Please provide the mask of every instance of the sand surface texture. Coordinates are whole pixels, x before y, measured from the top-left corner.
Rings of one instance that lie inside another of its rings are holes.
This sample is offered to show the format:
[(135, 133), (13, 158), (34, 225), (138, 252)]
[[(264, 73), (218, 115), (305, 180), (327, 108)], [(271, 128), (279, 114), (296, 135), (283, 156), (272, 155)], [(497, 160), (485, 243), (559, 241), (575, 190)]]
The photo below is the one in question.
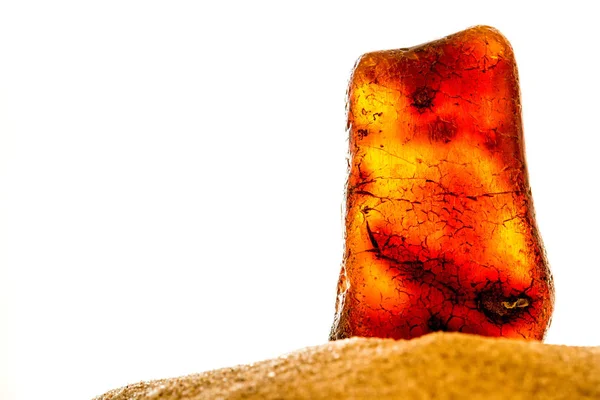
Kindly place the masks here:
[(552, 345), (508, 339), (497, 339), (454, 333), (436, 333), (408, 341), (356, 338), (343, 340), (301, 350), (274, 359), (177, 378), (138, 383), (114, 390), (96, 398), (96, 400), (128, 400), (159, 399), (163, 400), (230, 399), (444, 399), (600, 399), (600, 347), (576, 347)]

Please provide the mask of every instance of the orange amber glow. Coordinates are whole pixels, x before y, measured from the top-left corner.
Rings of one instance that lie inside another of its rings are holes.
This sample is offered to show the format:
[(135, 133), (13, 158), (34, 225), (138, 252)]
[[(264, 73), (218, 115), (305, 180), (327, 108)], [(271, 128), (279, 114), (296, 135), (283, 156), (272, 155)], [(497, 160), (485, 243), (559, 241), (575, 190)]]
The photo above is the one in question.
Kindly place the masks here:
[(536, 226), (525, 161), (517, 70), (512, 49), (506, 39), (493, 28), (479, 26), (427, 44), (407, 49), (374, 52), (363, 55), (355, 67), (348, 91), (348, 125), (350, 136), (350, 170), (347, 184), (346, 221), (346, 252), (338, 286), (335, 319), (330, 336), (332, 340), (355, 336), (370, 336), (408, 339), (439, 330), (542, 340), (549, 325), (554, 299), (552, 280), (542, 243)]

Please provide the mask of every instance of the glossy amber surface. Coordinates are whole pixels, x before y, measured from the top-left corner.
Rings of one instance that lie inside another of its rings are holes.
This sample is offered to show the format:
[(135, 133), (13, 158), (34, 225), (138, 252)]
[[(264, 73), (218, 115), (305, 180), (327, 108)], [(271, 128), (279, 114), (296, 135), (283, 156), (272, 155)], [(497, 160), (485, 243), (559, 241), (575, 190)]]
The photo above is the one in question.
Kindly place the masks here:
[(356, 64), (348, 90), (348, 123), (350, 152), (345, 217), (345, 254), (339, 281), (335, 317), (330, 336), (332, 340), (355, 336), (400, 338), (409, 339), (434, 331), (457, 331), (482, 335), (542, 339), (550, 323), (554, 299), (552, 279), (535, 218), (525, 159), (517, 69), (512, 49), (507, 40), (494, 28), (478, 26), (433, 42), (407, 49), (374, 52), (363, 55)]

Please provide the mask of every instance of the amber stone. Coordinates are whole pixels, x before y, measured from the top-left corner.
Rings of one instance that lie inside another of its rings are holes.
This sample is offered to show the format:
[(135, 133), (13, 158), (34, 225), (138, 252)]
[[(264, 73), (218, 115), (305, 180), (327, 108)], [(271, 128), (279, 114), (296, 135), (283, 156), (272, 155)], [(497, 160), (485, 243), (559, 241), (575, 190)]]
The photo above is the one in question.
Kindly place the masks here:
[(554, 299), (553, 284), (545, 252), (536, 224), (525, 159), (517, 69), (512, 48), (506, 39), (494, 28), (478, 26), (435, 41), (407, 49), (374, 52), (363, 55), (355, 66), (348, 89), (349, 173), (346, 191), (345, 220), (345, 254), (338, 285), (336, 312), (330, 335), (331, 340), (355, 336), (410, 339), (434, 331), (456, 331), (482, 335), (542, 339), (550, 323)]

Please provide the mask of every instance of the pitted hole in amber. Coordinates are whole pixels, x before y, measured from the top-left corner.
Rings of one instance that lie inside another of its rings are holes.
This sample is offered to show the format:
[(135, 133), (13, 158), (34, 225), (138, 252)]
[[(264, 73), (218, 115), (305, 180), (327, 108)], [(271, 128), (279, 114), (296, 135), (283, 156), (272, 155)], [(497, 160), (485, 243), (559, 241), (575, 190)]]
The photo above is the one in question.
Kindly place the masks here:
[(437, 330), (534, 339), (542, 339), (550, 322), (554, 296), (551, 276), (542, 243), (536, 226), (525, 161), (517, 71), (512, 49), (504, 37), (491, 27), (475, 27), (440, 40), (408, 49), (375, 52), (363, 55), (354, 69), (348, 92), (348, 116), (350, 159), (345, 218), (346, 248), (331, 339), (358, 336), (413, 338)]

